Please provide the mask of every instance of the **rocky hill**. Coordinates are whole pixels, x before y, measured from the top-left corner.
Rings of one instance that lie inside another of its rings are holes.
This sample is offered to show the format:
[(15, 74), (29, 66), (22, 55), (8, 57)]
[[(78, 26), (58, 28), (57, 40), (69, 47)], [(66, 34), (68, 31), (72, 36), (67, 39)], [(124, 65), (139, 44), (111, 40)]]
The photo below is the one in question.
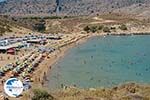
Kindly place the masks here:
[(5, 14), (23, 15), (30, 14), (38, 14), (40, 15), (45, 14), (52, 15), (56, 15), (56, 13), (62, 15), (87, 15), (103, 13), (118, 12), (129, 13), (141, 15), (143, 14), (147, 16), (148, 14), (149, 16), (150, 4), (150, 0), (6, 0), (8, 1), (1, 2), (0, 5), (0, 13)]

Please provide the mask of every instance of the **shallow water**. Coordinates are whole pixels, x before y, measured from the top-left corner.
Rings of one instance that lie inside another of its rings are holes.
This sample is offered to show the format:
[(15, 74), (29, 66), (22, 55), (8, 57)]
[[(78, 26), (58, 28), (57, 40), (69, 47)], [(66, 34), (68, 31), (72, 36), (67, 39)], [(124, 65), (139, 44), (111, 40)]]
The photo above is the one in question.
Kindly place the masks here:
[(148, 35), (144, 35), (142, 36), (110, 36), (102, 37), (102, 36), (90, 38), (88, 41), (82, 44), (72, 48), (67, 52), (64, 58), (59, 60), (56, 64), (54, 64), (52, 69), (48, 76), (49, 81), (48, 82), (48, 87), (53, 90), (55, 89), (59, 89), (61, 86), (61, 84), (70, 85), (74, 85), (74, 84), (78, 87), (84, 88), (95, 87), (109, 87), (128, 82), (134, 82), (150, 84), (150, 44), (149, 39), (150, 41), (150, 36)]

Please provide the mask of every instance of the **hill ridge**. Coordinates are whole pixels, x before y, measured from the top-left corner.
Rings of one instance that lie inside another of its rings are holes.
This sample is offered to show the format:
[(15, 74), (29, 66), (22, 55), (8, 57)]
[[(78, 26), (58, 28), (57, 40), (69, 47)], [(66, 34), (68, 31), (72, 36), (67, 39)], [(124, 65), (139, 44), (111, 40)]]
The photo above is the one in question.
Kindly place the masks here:
[[(146, 16), (150, 14), (146, 11), (150, 10), (150, 1), (148, 0), (85, 0), (87, 1), (83, 0), (6, 0), (8, 1), (0, 2), (0, 13), (3, 14), (23, 15), (30, 14), (39, 14), (56, 15), (56, 13), (60, 15), (89, 15), (93, 14), (95, 15), (101, 13), (119, 12), (140, 14), (142, 13)], [(140, 11), (138, 10), (141, 9)], [(131, 11), (132, 9), (132, 13)], [(135, 5), (137, 6), (134, 6)], [(144, 12), (146, 13), (143, 13)]]

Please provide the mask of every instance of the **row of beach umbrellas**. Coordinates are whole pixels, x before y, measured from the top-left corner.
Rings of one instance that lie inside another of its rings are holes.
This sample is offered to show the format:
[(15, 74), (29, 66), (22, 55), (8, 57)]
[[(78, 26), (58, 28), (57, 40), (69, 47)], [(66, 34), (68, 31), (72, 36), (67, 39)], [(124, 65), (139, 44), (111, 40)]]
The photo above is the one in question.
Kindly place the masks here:
[(4, 73), (10, 72), (15, 75), (18, 75), (19, 74), (24, 77), (31, 72), (32, 72), (32, 71), (36, 65), (39, 65), (37, 64), (41, 61), (42, 55), (43, 54), (35, 53), (31, 52), (33, 53), (28, 54), (24, 57), (21, 58), (20, 61), (16, 61), (15, 64), (11, 63), (5, 66), (1, 67), (0, 68), (0, 76), (4, 76), (6, 74)]

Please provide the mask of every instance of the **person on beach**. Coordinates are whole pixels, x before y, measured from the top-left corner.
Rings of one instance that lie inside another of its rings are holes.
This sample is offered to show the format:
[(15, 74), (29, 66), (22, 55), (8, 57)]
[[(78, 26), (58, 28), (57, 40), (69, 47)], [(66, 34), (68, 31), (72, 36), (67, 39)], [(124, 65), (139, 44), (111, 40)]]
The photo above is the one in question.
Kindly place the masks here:
[(94, 80), (94, 77), (91, 77), (90, 80)]
[(39, 83), (40, 81), (40, 76), (38, 79)]
[(44, 81), (42, 79), (41, 85), (44, 86)]
[(46, 72), (44, 72), (44, 74), (43, 79), (46, 80)]
[(1, 55), (1, 60), (2, 62), (3, 58)]
[(64, 88), (64, 84), (61, 84), (61, 88), (63, 89)]
[(8, 60), (11, 58), (8, 56), (7, 59)]
[(86, 63), (85, 59), (83, 63), (86, 64)]

